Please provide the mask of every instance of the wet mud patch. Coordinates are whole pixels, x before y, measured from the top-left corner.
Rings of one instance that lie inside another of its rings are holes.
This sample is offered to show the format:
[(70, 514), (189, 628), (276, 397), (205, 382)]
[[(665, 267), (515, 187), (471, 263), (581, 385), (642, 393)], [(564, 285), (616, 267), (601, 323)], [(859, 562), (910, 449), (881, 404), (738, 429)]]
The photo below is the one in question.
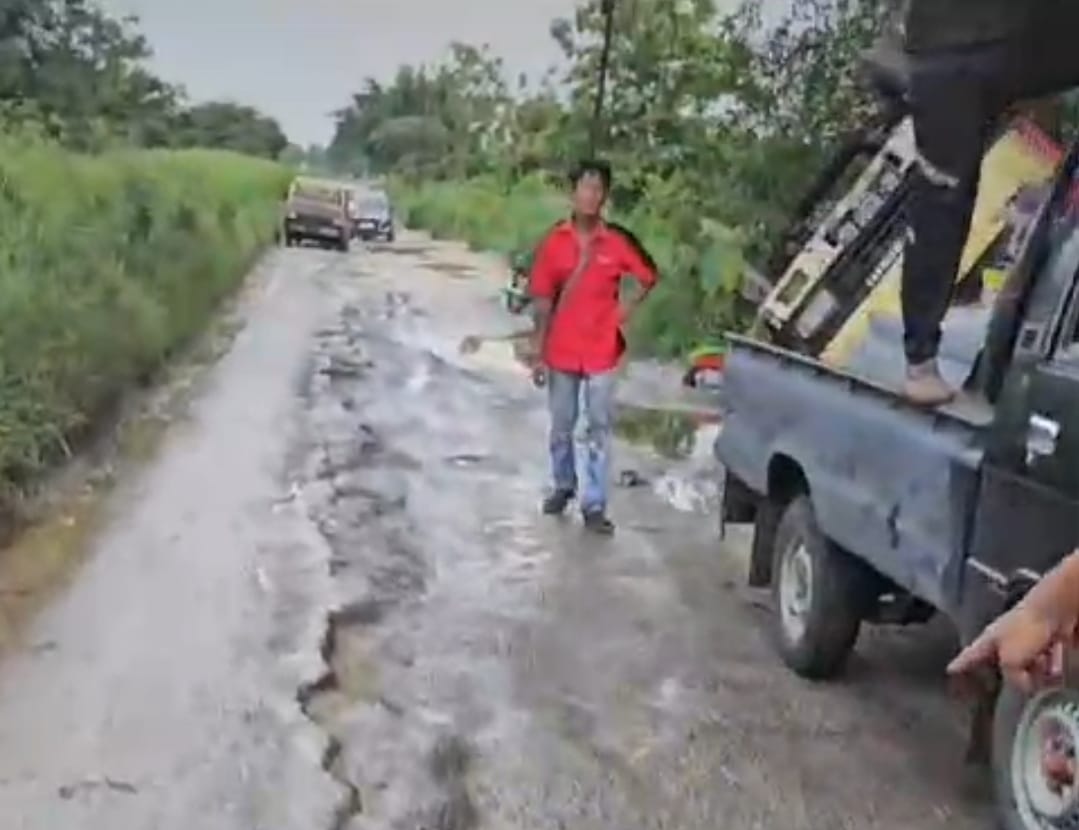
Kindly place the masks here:
[(0, 553), (0, 655), (18, 646), (20, 634), (26, 621), (46, 604), (53, 591), (72, 575), (81, 562), (89, 539), (100, 525), (100, 493), (90, 490), (64, 508), (63, 512), (30, 527), (22, 533), (12, 545)]

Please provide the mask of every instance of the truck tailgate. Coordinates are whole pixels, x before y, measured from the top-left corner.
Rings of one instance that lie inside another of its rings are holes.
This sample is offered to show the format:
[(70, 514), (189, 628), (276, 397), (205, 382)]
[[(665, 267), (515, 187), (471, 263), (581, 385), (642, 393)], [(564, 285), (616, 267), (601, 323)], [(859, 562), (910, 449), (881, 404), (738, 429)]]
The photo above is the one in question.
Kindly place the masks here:
[(989, 407), (967, 402), (933, 413), (912, 408), (891, 391), (783, 350), (735, 336), (728, 360), (725, 379), (726, 418), (715, 450), (727, 469), (758, 493), (768, 493), (777, 475), (799, 469), (806, 482), (822, 531), (904, 588), (940, 608), (949, 609), (957, 593), (969, 522), (977, 496), (983, 436), (992, 415)]

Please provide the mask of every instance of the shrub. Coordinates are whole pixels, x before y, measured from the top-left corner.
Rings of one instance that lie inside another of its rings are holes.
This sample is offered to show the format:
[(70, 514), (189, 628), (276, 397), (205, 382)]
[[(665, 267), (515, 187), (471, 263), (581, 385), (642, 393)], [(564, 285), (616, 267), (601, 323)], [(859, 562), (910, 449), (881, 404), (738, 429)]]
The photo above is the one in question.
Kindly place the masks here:
[(0, 136), (0, 503), (57, 457), (70, 439), (86, 429), (133, 384), (149, 376), (170, 353), (202, 328), (212, 310), (240, 281), (274, 231), (279, 199), (289, 172), (275, 164), (225, 152), (121, 150), (97, 156), (78, 155), (27, 135)]

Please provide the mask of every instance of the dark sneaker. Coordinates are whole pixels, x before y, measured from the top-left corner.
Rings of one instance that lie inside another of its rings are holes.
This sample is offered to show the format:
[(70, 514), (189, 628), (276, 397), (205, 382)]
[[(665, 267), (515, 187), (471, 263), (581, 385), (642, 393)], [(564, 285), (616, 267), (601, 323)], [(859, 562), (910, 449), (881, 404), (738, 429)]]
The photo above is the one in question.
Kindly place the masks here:
[(559, 516), (563, 514), (576, 495), (573, 491), (561, 490), (556, 490), (543, 501), (542, 510), (545, 515), (552, 516)]
[(602, 510), (601, 511), (587, 512), (583, 514), (584, 525), (587, 530), (598, 535), (609, 536), (613, 535), (615, 531), (615, 526)]

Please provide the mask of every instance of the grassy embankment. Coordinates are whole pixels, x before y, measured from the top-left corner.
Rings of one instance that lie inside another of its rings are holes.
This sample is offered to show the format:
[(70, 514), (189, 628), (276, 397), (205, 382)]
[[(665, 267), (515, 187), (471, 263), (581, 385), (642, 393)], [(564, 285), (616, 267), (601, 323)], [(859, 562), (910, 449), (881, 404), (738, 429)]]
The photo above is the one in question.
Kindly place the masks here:
[(197, 333), (207, 322), (216, 305), (237, 286), (271, 236), (288, 172), (276, 164), (223, 152), (122, 150), (97, 156), (81, 156), (32, 138), (0, 136), (0, 515), (9, 511), (22, 491), (94, 426), (131, 386), (145, 382), (171, 353)]
[[(739, 325), (733, 301), (743, 268), (740, 239), (728, 229), (703, 219), (675, 193), (656, 192), (630, 212), (613, 211), (613, 218), (635, 233), (660, 266), (662, 281), (636, 319), (629, 339), (635, 351), (667, 357), (679, 356), (699, 345), (716, 342), (723, 332)], [(432, 181), (416, 184), (397, 179), (390, 185), (405, 220), (412, 227), (427, 230), (437, 237), (460, 239), (478, 249), (489, 250), (511, 256), (535, 245), (546, 229), (566, 213), (567, 195), (539, 177), (529, 177), (507, 187), (493, 177), (462, 181)]]

